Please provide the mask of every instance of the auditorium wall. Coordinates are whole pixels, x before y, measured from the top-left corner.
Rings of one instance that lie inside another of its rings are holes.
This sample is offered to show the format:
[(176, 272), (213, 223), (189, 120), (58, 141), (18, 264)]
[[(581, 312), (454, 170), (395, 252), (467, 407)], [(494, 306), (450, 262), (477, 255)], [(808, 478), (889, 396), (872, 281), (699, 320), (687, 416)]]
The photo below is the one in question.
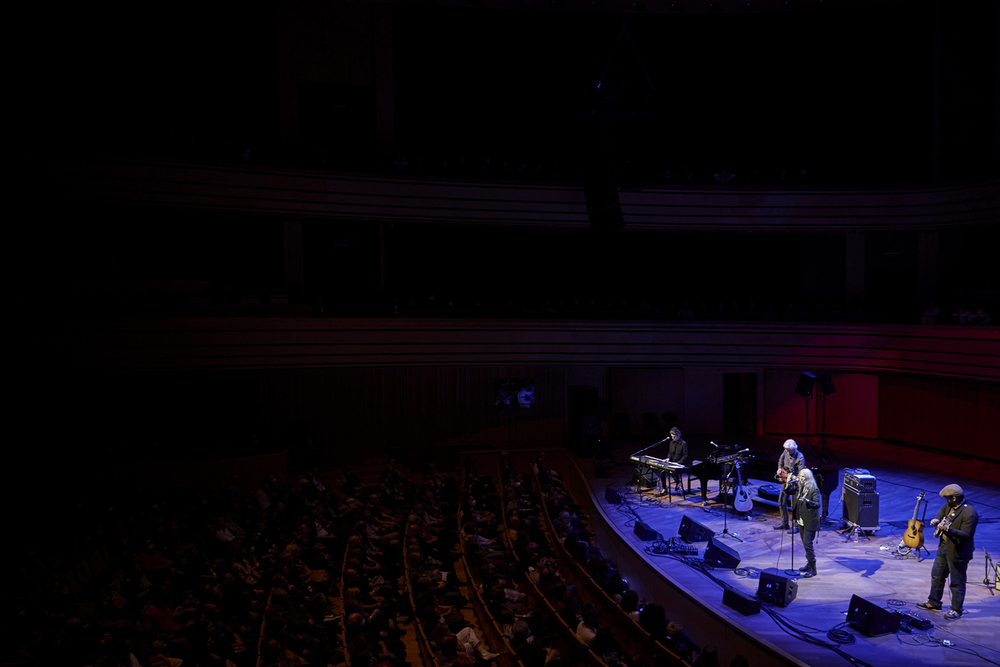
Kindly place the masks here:
[(1000, 420), (1000, 385), (897, 375), (884, 375), (880, 378), (878, 394), (879, 399), (878, 428), (879, 437), (948, 451), (961, 455), (968, 455), (1000, 462), (1000, 437), (996, 434)]

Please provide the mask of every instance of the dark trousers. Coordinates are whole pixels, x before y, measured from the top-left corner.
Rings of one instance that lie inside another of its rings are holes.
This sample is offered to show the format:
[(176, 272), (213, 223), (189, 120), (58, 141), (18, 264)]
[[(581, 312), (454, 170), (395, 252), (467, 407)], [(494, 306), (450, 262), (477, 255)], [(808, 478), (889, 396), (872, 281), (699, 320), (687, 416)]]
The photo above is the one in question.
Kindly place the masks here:
[(678, 486), (682, 486), (682, 482), (681, 473), (678, 471), (661, 471), (661, 484), (666, 492), (668, 484), (668, 479), (671, 479), (673, 484)]
[(931, 588), (928, 598), (930, 603), (938, 606), (942, 605), (942, 597), (946, 580), (950, 575), (951, 606), (952, 610), (962, 610), (966, 591), (968, 560), (960, 561), (948, 556), (946, 544), (942, 541), (939, 546), (931, 574)]
[(811, 529), (805, 526), (799, 527), (800, 533), (805, 550), (808, 565), (815, 568), (815, 557), (814, 542), (817, 531)]
[(779, 495), (779, 501), (778, 501), (781, 517), (781, 526), (789, 526), (788, 505), (788, 501), (791, 495), (786, 490), (784, 485), (782, 485)]

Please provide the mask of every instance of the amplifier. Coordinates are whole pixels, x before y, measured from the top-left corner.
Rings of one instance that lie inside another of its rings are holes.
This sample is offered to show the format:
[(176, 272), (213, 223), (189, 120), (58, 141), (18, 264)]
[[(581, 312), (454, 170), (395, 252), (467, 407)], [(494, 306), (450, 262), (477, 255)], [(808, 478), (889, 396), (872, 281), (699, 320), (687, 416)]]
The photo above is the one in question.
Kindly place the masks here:
[(845, 489), (851, 489), (857, 492), (875, 492), (877, 479), (872, 475), (855, 470), (845, 471), (843, 482)]
[(859, 493), (845, 487), (843, 491), (843, 511), (842, 518), (858, 526), (863, 530), (877, 530), (879, 526), (879, 493)]

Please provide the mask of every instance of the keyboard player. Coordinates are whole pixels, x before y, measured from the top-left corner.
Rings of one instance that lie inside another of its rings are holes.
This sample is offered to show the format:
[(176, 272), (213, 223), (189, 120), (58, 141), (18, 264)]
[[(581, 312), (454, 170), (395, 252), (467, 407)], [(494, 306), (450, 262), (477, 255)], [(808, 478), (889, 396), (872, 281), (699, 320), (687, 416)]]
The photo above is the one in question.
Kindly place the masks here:
[[(666, 461), (685, 466), (688, 458), (688, 448), (687, 444), (681, 437), (682, 434), (679, 428), (674, 427), (669, 431), (671, 440)], [(672, 471), (665, 470), (661, 472), (661, 482), (665, 492), (669, 489), (668, 484), (668, 474), (675, 486), (675, 491), (683, 494), (684, 490), (681, 481), (681, 474), (680, 470)]]

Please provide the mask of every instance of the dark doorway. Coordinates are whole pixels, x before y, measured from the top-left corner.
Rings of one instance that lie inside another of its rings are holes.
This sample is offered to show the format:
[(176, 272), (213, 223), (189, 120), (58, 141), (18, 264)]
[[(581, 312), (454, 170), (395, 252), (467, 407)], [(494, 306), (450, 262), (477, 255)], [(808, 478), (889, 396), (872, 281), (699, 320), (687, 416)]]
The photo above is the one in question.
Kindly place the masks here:
[(727, 434), (756, 434), (757, 398), (757, 373), (723, 373), (723, 432)]

